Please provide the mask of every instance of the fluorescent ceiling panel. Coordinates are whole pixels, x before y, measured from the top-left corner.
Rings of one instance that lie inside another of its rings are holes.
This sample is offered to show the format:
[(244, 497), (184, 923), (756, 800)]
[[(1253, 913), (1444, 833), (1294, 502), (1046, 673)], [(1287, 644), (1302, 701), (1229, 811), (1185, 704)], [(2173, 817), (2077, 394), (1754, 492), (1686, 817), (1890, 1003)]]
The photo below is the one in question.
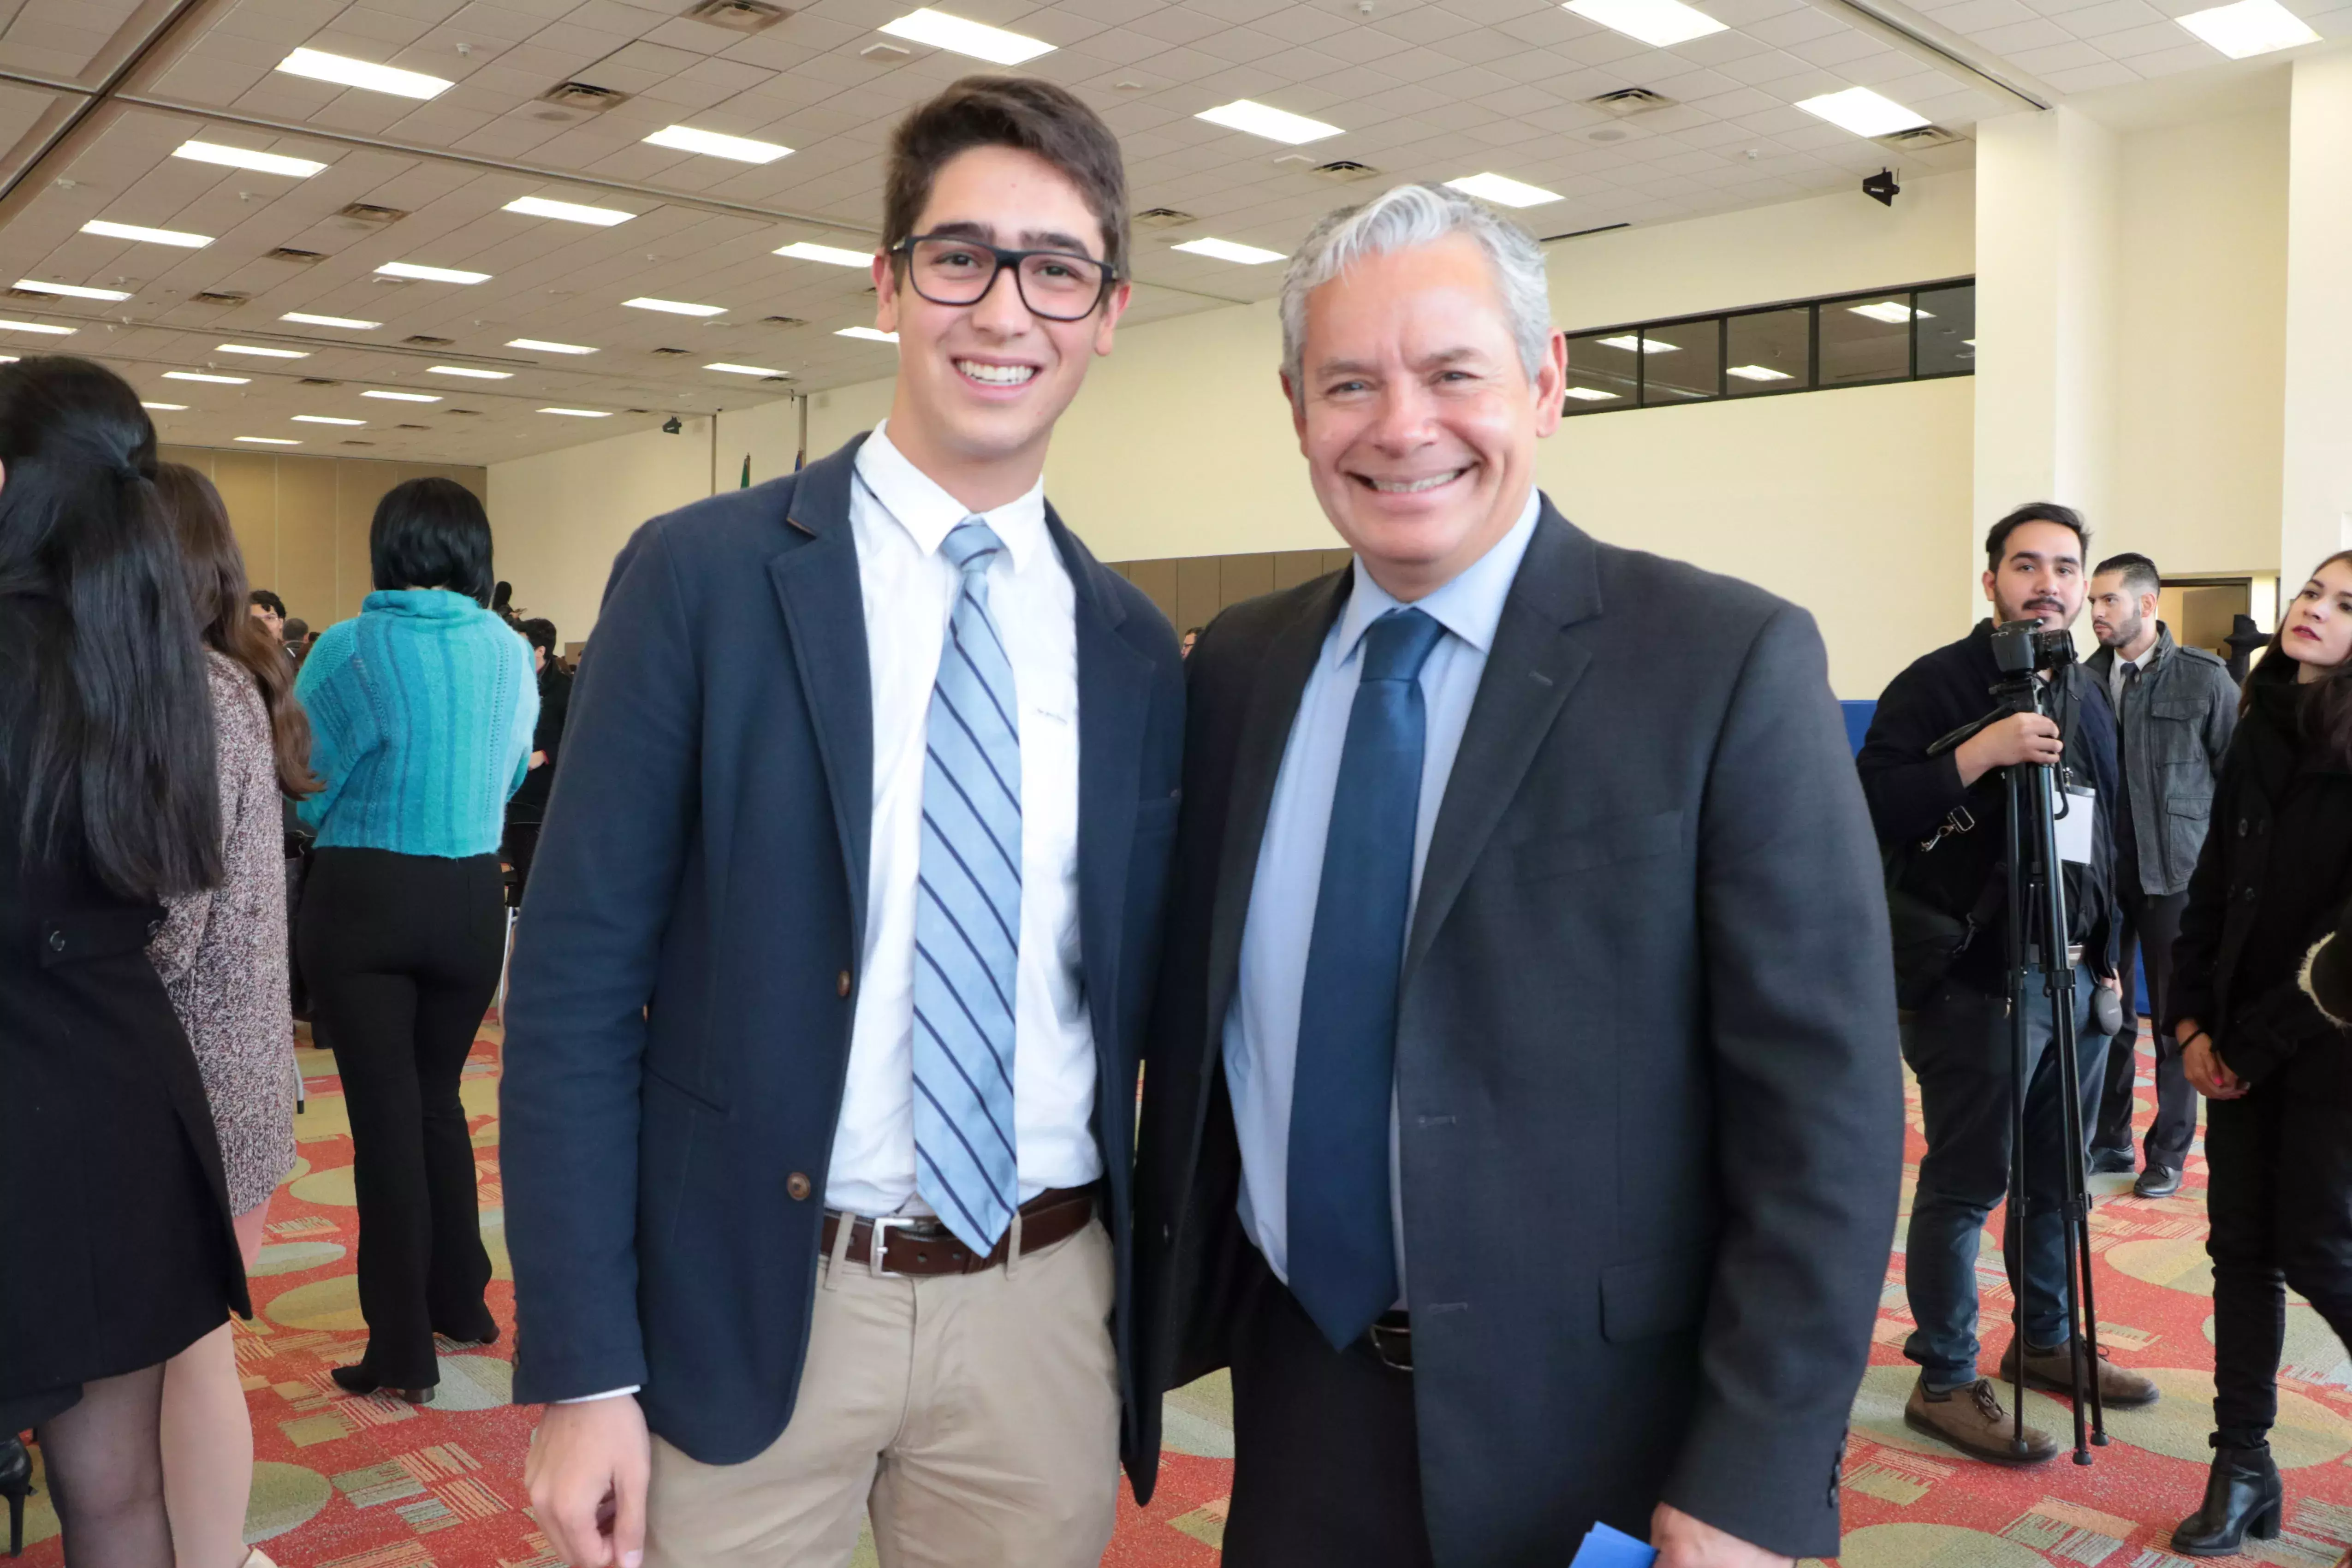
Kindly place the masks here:
[(1530, 207), (1561, 200), (1561, 195), (1493, 173), (1483, 173), (1445, 182), (1448, 185), (1487, 202), (1516, 208)]
[(1665, 47), (1726, 30), (1727, 25), (1678, 0), (1567, 0), (1566, 10), (1656, 47)]
[(809, 242), (795, 242), (772, 251), (776, 256), (791, 258), (810, 260), (847, 268), (866, 268), (872, 261), (874, 252), (860, 251)]
[(283, 446), (295, 446), (302, 444), (299, 439), (250, 436), (240, 436), (233, 438), (238, 442)]
[(889, 35), (1000, 65), (1017, 65), (1052, 51), (1055, 46), (1031, 37), (925, 7), (882, 26), (879, 30)]
[(505, 205), (502, 210), (511, 213), (597, 226), (611, 226), (628, 221), (638, 215), (622, 210), (530, 196), (519, 198)]
[(280, 315), (281, 321), (301, 324), (354, 330), (373, 330), (383, 325), (378, 321), (299, 312), (287, 312)]
[(54, 336), (72, 335), (77, 331), (76, 328), (39, 323), (4, 320), (0, 320), (0, 330), (24, 331)]
[(380, 276), (466, 285), (477, 284), (488, 280), (491, 274), (403, 262), (388, 262), (373, 269)]
[(299, 415), (291, 416), (292, 421), (342, 426), (361, 426), (366, 424), (365, 420), (354, 418), (311, 415)]
[(455, 84), (449, 79), (306, 48), (296, 48), (275, 68), (296, 76), (417, 100), (432, 100)]
[(512, 379), (513, 373), (470, 367), (449, 365), (435, 365), (426, 368), (428, 373), (478, 379)]
[(173, 246), (186, 248), (201, 248), (212, 243), (213, 237), (191, 233), (123, 224), (104, 220), (93, 220), (83, 224), (81, 232), (109, 237)]
[(222, 166), (300, 178), (317, 174), (329, 166), (324, 163), (282, 154), (259, 152), (192, 140), (174, 150), (174, 157)]
[(187, 405), (175, 404), (142, 401), (141, 406), (148, 410), (160, 411), (185, 411)]
[(673, 124), (643, 138), (644, 142), (679, 151), (709, 155), (752, 164), (770, 163), (790, 154), (793, 150), (784, 145)]
[(19, 289), (45, 293), (58, 296), (109, 301), (119, 301), (131, 299), (132, 295), (126, 291), (23, 279), (15, 285)]
[(734, 374), (762, 377), (781, 376), (789, 373), (776, 369), (720, 362), (704, 364), (701, 368), (708, 371)]
[(1847, 308), (1850, 312), (1889, 324), (1905, 324), (1916, 318), (1921, 320), (1934, 319), (1932, 312), (1912, 310), (1909, 307), (1895, 301), (1882, 301)]
[(1759, 383), (1792, 379), (1791, 374), (1759, 364), (1749, 364), (1727, 367), (1725, 374), (1729, 376)]
[(164, 379), (171, 379), (210, 384), (240, 385), (250, 384), (250, 378), (205, 373), (181, 371), (169, 371), (163, 374)]
[(506, 346), (533, 351), (571, 355), (585, 355), (598, 353), (595, 347), (523, 338), (509, 341)]
[(309, 356), (307, 352), (264, 346), (225, 342), (216, 345), (216, 352), (278, 359), (297, 359)]
[(1596, 340), (1600, 344), (1631, 352), (1640, 352), (1652, 354), (1679, 351), (1681, 346), (1658, 340), (1640, 338), (1631, 332), (1622, 335)]
[(725, 312), (728, 308), (640, 297), (621, 302), (625, 307), (693, 317), (712, 317)]
[(1194, 118), (1287, 144), (1301, 144), (1340, 133), (1341, 128), (1244, 99), (1199, 112)]
[(1864, 138), (1875, 138), (1928, 125), (1927, 118), (1866, 88), (1856, 87), (1800, 101), (1794, 106)]
[(1587, 387), (1568, 387), (1565, 395), (1576, 400), (1591, 402), (1613, 400), (1619, 400), (1621, 395)]
[(1202, 237), (1173, 246), (1174, 250), (1244, 265), (1258, 265), (1285, 259), (1285, 253), (1213, 237)]
[(896, 332), (885, 332), (873, 327), (861, 325), (838, 330), (835, 335), (861, 340), (894, 343), (899, 341)]
[(599, 418), (610, 416), (610, 411), (589, 410), (560, 407), (545, 407), (536, 411), (541, 414), (578, 417)]
[(371, 389), (362, 391), (361, 395), (365, 397), (418, 403), (435, 403), (444, 400), (440, 395), (431, 395), (411, 392)]
[(2217, 6), (2175, 18), (2179, 23), (2203, 41), (2231, 58), (2244, 58), (2316, 41), (2320, 36), (2305, 22), (2273, 0), (2240, 0), (2235, 4)]

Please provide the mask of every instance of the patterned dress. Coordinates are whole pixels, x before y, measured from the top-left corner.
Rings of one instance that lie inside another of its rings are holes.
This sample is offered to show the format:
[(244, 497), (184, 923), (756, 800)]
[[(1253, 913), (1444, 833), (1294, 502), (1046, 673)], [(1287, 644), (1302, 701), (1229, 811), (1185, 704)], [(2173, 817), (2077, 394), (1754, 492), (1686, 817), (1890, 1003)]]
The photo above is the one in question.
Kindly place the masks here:
[(217, 734), (217, 766), (224, 837), (224, 879), (218, 888), (170, 903), (164, 926), (147, 949), (194, 1050), (218, 1135), (231, 1212), (242, 1215), (265, 1202), (295, 1163), (293, 1042), (288, 973), (283, 822), (269, 721), (252, 675), (225, 655), (207, 650), (208, 674)]

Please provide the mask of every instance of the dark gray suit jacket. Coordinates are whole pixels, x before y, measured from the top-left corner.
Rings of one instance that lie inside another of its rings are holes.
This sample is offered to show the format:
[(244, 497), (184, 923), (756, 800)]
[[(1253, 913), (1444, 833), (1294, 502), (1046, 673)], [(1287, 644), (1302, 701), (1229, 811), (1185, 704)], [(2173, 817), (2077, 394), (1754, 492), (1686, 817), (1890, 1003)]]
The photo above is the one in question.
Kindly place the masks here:
[[(1431, 1540), (1443, 1568), (1557, 1567), (1596, 1517), (1641, 1536), (1659, 1499), (1744, 1539), (1790, 1555), (1836, 1552), (1839, 1459), (1889, 1257), (1903, 1134), (1895, 1017), (1878, 857), (1811, 618), (1753, 587), (1654, 556), (1596, 543), (1546, 504), (1500, 622), (1429, 847), (1403, 969), (1396, 1063), (1420, 1461)], [(1225, 1363), (1230, 1300), (1248, 1247), (1234, 1212), (1238, 1161), (1220, 1047), (1270, 795), (1305, 681), (1351, 583), (1345, 572), (1227, 610), (1189, 660), (1187, 748), (1174, 892), (1149, 1055), (1136, 1213), (1144, 1428), (1127, 1456), (1139, 1494), (1149, 1495), (1158, 1461), (1157, 1394)]]

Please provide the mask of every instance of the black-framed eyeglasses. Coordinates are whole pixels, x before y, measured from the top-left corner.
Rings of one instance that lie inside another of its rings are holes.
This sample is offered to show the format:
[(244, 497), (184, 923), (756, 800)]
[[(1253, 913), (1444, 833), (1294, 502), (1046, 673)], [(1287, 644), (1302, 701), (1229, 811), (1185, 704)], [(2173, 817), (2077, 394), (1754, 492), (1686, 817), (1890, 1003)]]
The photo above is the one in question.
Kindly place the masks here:
[(968, 306), (982, 300), (1001, 271), (1011, 269), (1022, 302), (1033, 314), (1047, 320), (1072, 321), (1086, 319), (1103, 302), (1117, 277), (1106, 263), (1078, 252), (1006, 249), (964, 237), (920, 234), (902, 241), (889, 252), (903, 262), (909, 285), (924, 299), (941, 305)]

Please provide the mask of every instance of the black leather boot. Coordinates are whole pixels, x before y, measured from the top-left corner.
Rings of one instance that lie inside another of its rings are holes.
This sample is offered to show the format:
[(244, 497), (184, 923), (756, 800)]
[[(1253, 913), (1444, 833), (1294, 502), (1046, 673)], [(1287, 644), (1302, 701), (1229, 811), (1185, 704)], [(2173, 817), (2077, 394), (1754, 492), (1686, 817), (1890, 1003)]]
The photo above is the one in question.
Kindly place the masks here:
[(2172, 1539), (2173, 1551), (2192, 1557), (2239, 1555), (2246, 1539), (2271, 1540), (2280, 1534), (2284, 1491), (2273, 1459), (2266, 1446), (2259, 1450), (2225, 1447), (2217, 1449), (2201, 1510), (2175, 1528)]
[(7, 1500), (10, 1519), (8, 1555), (13, 1558), (21, 1554), (23, 1543), (23, 1523), (25, 1502), (30, 1489), (31, 1467), (28, 1452), (19, 1437), (12, 1434), (0, 1437), (0, 1495)]

